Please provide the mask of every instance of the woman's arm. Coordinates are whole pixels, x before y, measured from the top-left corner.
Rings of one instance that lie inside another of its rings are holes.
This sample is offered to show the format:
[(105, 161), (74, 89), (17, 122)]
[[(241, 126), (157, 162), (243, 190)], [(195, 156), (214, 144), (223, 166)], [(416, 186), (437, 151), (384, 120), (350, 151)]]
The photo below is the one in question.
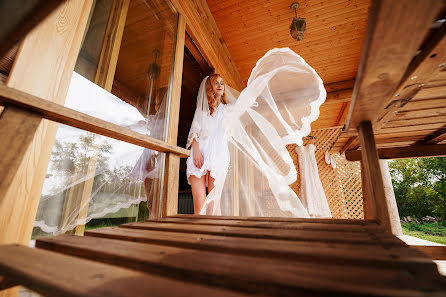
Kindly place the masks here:
[(200, 150), (199, 145), (199, 144), (195, 138), (194, 138), (192, 143), (193, 153), (193, 158), (194, 164), (197, 168), (201, 168), (203, 165), (203, 156)]

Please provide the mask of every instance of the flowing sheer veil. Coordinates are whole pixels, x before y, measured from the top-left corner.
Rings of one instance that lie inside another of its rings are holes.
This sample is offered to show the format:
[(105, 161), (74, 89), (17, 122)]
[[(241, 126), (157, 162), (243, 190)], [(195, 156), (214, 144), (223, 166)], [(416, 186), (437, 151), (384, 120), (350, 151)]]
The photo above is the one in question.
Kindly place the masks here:
[(308, 213), (298, 197), (289, 186), (297, 179), (296, 168), (286, 148), (287, 144), (297, 143), (302, 146), (302, 138), (310, 133), (310, 124), (319, 117), (319, 106), (325, 101), (326, 93), (322, 81), (316, 72), (298, 55), (288, 48), (270, 50), (265, 56), (258, 61), (251, 74), (246, 87), (240, 94), (227, 86), (225, 92), (238, 100), (227, 109), (225, 124), (231, 158), (227, 167), (217, 174), (214, 190), (209, 193), (200, 214), (221, 215), (308, 217)]

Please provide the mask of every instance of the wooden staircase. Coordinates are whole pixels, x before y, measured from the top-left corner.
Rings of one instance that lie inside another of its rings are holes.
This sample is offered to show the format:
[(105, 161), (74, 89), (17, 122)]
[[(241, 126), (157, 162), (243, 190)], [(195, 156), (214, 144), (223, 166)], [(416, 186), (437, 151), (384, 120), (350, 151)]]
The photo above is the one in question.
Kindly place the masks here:
[(446, 278), (439, 274), (435, 263), (421, 252), (411, 248), (373, 221), (366, 220), (306, 219), (222, 217), (180, 215), (141, 223), (122, 224), (119, 228), (111, 227), (87, 231), (83, 237), (67, 235), (38, 239), (34, 248), (16, 245), (0, 246), (0, 274), (5, 278), (4, 283), (23, 285), (46, 296), (191, 296), (199, 294), (205, 296), (242, 296), (246, 295), (281, 296), (446, 296)]

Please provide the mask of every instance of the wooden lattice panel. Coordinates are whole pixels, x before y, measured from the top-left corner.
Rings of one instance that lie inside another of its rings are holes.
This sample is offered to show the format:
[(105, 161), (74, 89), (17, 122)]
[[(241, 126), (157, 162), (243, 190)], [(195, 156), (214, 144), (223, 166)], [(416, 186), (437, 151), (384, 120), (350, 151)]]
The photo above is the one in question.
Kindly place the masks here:
[[(319, 174), (333, 217), (334, 218), (344, 218), (363, 219), (362, 202), (362, 197), (361, 180), (359, 162), (350, 162), (345, 159), (344, 155), (335, 154), (334, 158), (337, 164), (335, 169), (325, 162), (325, 153), (330, 147), (339, 133), (341, 128), (333, 128), (314, 131), (310, 134), (317, 139), (311, 140), (304, 140), (304, 146), (313, 143), (316, 147), (315, 157), (316, 157)], [(298, 173), (297, 181), (289, 186), (294, 190), (297, 195), (300, 195), (300, 177), (297, 152), (295, 151), (296, 145), (288, 145), (287, 148), (292, 158)]]

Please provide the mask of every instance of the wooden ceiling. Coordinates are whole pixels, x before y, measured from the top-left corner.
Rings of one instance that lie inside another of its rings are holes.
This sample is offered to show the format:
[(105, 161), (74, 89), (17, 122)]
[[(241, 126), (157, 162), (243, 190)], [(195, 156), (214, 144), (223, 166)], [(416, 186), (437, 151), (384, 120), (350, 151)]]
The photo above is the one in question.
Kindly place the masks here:
[(290, 0), (252, 0), (248, 1), (234, 0), (221, 1), (217, 0), (206, 0), (209, 7), (245, 85), (255, 64), (269, 49), (280, 47), (288, 47), (304, 58), (318, 73), (326, 84), (336, 82), (353, 79), (356, 74), (367, 23), (370, 0), (313, 0), (299, 1), (298, 16), (306, 19), (307, 27), (303, 41), (297, 42), (290, 36), (289, 27), (294, 16), (290, 6), (294, 1)]
[(312, 124), (312, 130), (342, 126), (346, 119), (356, 74), (360, 59), (361, 51), (367, 25), (370, 0), (313, 0), (299, 1), (300, 5), (297, 15), (306, 19), (307, 27), (303, 41), (297, 42), (290, 36), (289, 27), (294, 16), (294, 12), (289, 8), (294, 1), (286, 0), (274, 0), (270, 1), (256, 0), (247, 1), (235, 0), (222, 1), (212, 0), (206, 0), (223, 38), (225, 43), (245, 85), (252, 69), (258, 60), (270, 49), (280, 47), (288, 47), (304, 58), (317, 72), (325, 83), (327, 91), (333, 93), (328, 96), (327, 101), (321, 108), (320, 118)]

